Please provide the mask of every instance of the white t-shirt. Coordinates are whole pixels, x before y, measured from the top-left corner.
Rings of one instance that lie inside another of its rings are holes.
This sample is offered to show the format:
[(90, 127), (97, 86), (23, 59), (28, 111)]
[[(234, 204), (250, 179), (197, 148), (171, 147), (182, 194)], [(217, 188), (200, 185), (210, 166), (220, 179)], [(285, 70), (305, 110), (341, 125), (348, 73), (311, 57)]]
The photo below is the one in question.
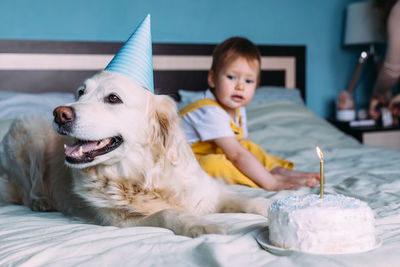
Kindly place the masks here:
[[(227, 112), (218, 106), (208, 105), (197, 109), (184, 115), (181, 120), (189, 145), (201, 141), (206, 141), (224, 137), (231, 137), (235, 136), (230, 124), (231, 119)], [(246, 112), (245, 107), (240, 107), (239, 112), (242, 118), (242, 124), (244, 136), (243, 138), (246, 138), (248, 134)], [(216, 100), (212, 92), (209, 89), (204, 92), (204, 98)], [(234, 123), (239, 127), (238, 117), (236, 117)]]

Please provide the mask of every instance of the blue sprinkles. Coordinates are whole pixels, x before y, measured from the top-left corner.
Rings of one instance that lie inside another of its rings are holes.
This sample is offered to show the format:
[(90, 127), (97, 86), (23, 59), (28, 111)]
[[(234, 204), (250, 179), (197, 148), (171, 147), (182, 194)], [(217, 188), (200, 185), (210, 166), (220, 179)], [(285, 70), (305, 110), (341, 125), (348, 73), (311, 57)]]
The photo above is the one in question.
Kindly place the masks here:
[(325, 208), (334, 207), (346, 209), (355, 209), (360, 207), (365, 206), (365, 203), (355, 198), (345, 196), (340, 194), (336, 195), (325, 195), (322, 200), (319, 195), (315, 194), (309, 194), (311, 195), (299, 196), (292, 196), (280, 199), (273, 202), (270, 207), (270, 211), (274, 211), (285, 210), (290, 211), (312, 207), (323, 207)]

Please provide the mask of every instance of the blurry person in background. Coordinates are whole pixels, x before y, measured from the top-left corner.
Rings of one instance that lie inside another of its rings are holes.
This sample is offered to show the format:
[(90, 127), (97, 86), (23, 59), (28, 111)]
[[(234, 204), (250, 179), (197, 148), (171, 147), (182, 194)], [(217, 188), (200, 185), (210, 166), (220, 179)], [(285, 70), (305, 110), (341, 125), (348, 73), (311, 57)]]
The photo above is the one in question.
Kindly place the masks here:
[(387, 36), (387, 48), (385, 58), (381, 68), (380, 68), (376, 82), (373, 91), (369, 107), (369, 114), (373, 120), (377, 120), (381, 116), (381, 112), (378, 106), (387, 107), (394, 116), (400, 116), (400, 95), (399, 91), (393, 98), (392, 94), (392, 90), (395, 84), (399, 81), (400, 73), (400, 1), (396, 0), (374, 0), (373, 2), (374, 6), (378, 8), (380, 15), (380, 19), (382, 27), (386, 32)]

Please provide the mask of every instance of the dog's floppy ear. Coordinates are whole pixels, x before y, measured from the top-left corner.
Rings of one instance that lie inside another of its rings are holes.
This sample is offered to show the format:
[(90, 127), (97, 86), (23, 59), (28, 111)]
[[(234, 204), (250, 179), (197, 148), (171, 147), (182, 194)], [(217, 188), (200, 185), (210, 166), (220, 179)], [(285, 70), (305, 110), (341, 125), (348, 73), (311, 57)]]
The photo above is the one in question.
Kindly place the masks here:
[(162, 95), (155, 95), (152, 102), (153, 108), (150, 109), (152, 114), (150, 114), (152, 127), (150, 135), (151, 140), (149, 141), (156, 146), (160, 145), (159, 149), (163, 149), (167, 150), (172, 144), (174, 140), (174, 129), (178, 128), (179, 122), (179, 118), (177, 112), (177, 108), (175, 103), (170, 97)]

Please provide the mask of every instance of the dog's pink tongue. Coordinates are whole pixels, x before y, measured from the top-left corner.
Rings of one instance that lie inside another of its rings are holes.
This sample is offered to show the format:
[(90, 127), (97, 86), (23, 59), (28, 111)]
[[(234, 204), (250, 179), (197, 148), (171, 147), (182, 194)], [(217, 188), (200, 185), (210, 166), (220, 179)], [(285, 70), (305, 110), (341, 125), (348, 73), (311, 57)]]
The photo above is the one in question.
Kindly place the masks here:
[(67, 145), (65, 148), (65, 154), (70, 157), (72, 157), (78, 154), (81, 146), (82, 148), (82, 153), (95, 150), (97, 147), (97, 142), (86, 142), (84, 143), (80, 143), (70, 146)]

